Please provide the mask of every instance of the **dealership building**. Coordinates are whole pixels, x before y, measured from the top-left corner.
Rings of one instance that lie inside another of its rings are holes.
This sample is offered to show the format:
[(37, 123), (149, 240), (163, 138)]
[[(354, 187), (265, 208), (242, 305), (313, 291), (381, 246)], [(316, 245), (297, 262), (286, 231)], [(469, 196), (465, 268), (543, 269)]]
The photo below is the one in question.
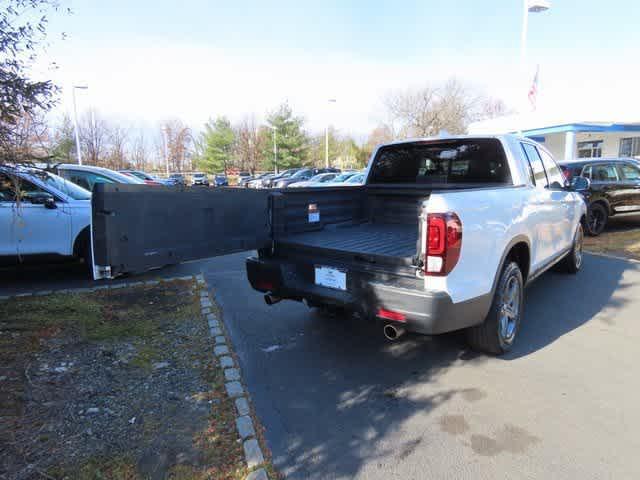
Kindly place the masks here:
[(592, 121), (580, 121), (564, 119), (544, 119), (536, 116), (524, 117), (512, 115), (474, 123), (469, 126), (469, 134), (488, 134), (519, 133), (545, 145), (555, 158), (559, 160), (567, 160), (579, 158), (606, 157), (634, 157), (640, 159), (640, 122)]

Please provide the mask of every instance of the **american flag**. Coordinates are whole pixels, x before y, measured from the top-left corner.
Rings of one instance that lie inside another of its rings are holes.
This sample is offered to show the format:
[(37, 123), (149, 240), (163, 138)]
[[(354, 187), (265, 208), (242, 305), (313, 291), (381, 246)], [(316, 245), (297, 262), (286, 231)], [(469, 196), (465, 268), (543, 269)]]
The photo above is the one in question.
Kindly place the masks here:
[(536, 111), (537, 101), (538, 86), (539, 70), (539, 64), (536, 68), (536, 70), (534, 78), (528, 93), (528, 98), (533, 110)]

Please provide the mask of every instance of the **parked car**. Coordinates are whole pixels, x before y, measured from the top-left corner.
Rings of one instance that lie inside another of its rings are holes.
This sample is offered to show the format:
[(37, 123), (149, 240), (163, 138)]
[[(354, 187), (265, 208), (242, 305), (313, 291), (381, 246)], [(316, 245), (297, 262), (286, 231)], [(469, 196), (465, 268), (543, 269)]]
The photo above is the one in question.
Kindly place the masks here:
[(353, 175), (349, 176), (349, 178), (343, 182), (339, 183), (336, 183), (332, 186), (347, 186), (362, 185), (365, 181), (366, 177), (364, 173), (356, 173)]
[(165, 182), (165, 185), (174, 186), (184, 186), (186, 185), (186, 181), (184, 175), (179, 173), (173, 173), (172, 175), (171, 173)]
[(134, 170), (120, 170), (119, 173), (136, 178), (143, 180), (145, 184), (152, 185), (161, 185), (164, 183), (157, 178), (150, 175), (142, 171)]
[(198, 172), (193, 174), (192, 179), (192, 185), (195, 186), (209, 186), (209, 181), (207, 175), (204, 173)]
[(218, 174), (214, 176), (214, 185), (215, 187), (219, 187), (228, 186), (228, 178), (223, 174)]
[(314, 176), (320, 173), (339, 173), (339, 170), (332, 168), (304, 168), (297, 171), (291, 175), (287, 177), (278, 179), (277, 181), (273, 182), (272, 186), (276, 188), (286, 188), (290, 185), (302, 181), (306, 181), (310, 179)]
[(625, 158), (589, 158), (560, 163), (560, 165), (566, 178), (570, 181), (577, 177), (583, 177), (589, 180), (590, 184), (589, 188), (582, 193), (588, 206), (587, 233), (593, 236), (601, 234), (607, 225), (609, 217), (623, 213), (640, 212), (640, 166), (637, 160)]
[(318, 187), (321, 186), (329, 186), (331, 182), (338, 174), (334, 172), (330, 172), (326, 173), (321, 173), (314, 176), (309, 179), (310, 180), (292, 183), (288, 186), (291, 188)]
[(237, 181), (237, 185), (243, 187), (245, 186), (246, 182), (248, 182), (252, 177), (251, 173), (249, 172), (240, 172), (238, 175)]
[(258, 174), (246, 179), (243, 179), (240, 185), (249, 188), (260, 188), (262, 185), (262, 179), (274, 174), (270, 172), (263, 172), (265, 173)]
[(332, 184), (338, 183), (342, 183), (344, 182), (353, 176), (361, 172), (355, 171), (347, 171), (339, 174), (333, 179), (331, 181)]
[[(342, 309), (380, 320), (382, 333), (392, 341), (408, 331), (429, 335), (464, 329), (471, 347), (491, 354), (502, 354), (514, 346), (523, 317), (525, 286), (555, 264), (568, 273), (577, 273), (582, 267), (583, 226), (588, 210), (580, 192), (589, 185), (581, 176), (570, 186), (546, 147), (522, 137), (503, 135), (499, 136), (465, 136), (397, 142), (378, 147), (368, 166), (365, 193), (360, 188), (265, 190), (239, 196), (237, 191), (215, 192), (216, 214), (204, 227), (191, 221), (194, 208), (210, 209), (210, 202), (199, 205), (179, 194), (154, 202), (145, 201), (150, 192), (127, 195), (127, 205), (115, 187), (97, 193), (99, 201), (117, 222), (102, 222), (93, 229), (98, 238), (114, 240), (98, 242), (96, 271), (114, 274), (141, 270), (176, 261), (174, 252), (181, 252), (177, 261), (256, 249), (257, 255), (246, 261), (248, 280), (255, 290), (263, 292), (269, 306), (286, 298), (328, 311)], [(169, 207), (181, 235), (164, 242), (160, 251), (155, 233), (165, 228), (154, 220)], [(191, 238), (208, 238), (206, 247)], [(130, 240), (125, 244), (117, 240), (125, 233)]]
[(8, 167), (0, 167), (0, 237), (0, 263), (16, 263), (20, 261), (44, 260), (64, 258), (82, 258), (89, 269), (92, 264), (89, 228), (91, 215), (91, 192), (50, 172), (35, 169)]
[(262, 181), (262, 188), (271, 188), (276, 185), (274, 184), (278, 181), (285, 178), (288, 178), (301, 169), (298, 168), (294, 168), (283, 171), (277, 174), (274, 174), (270, 176), (265, 177)]
[(101, 167), (85, 165), (69, 164), (57, 164), (53, 168), (54, 173), (72, 182), (89, 191), (92, 191), (95, 184), (102, 183), (145, 184), (145, 181), (134, 176), (126, 175), (116, 171)]

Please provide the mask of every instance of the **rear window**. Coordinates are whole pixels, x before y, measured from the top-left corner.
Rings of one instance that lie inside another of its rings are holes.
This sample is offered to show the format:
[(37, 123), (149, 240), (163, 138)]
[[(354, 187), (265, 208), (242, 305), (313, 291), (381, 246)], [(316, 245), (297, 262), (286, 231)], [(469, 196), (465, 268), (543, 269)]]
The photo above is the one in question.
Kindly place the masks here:
[(499, 140), (495, 139), (458, 139), (391, 145), (381, 148), (374, 161), (369, 183), (378, 184), (406, 184), (410, 183), (427, 184), (457, 184), (461, 183), (484, 184), (511, 184), (512, 180), (504, 150)]

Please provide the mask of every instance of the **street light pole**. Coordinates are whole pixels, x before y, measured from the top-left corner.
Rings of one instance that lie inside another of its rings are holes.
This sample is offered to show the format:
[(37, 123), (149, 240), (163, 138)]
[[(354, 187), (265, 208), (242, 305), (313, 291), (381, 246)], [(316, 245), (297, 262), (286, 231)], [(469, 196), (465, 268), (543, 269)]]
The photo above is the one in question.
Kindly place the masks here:
[[(325, 164), (326, 168), (329, 168), (329, 121), (327, 118), (327, 122), (325, 128)], [(328, 104), (335, 103), (336, 103), (336, 99), (328, 99)]]
[(275, 174), (278, 174), (277, 151), (277, 144), (276, 137), (277, 127), (268, 124), (268, 128), (272, 129), (273, 133), (273, 138), (274, 158), (274, 164)]
[(166, 174), (168, 178), (169, 176), (169, 165), (168, 144), (168, 129), (166, 126), (162, 128), (162, 130), (164, 138), (164, 152), (165, 160)]
[[(549, 0), (523, 0), (523, 12), (521, 38), (520, 63), (520, 68), (524, 86), (524, 91), (523, 93), (527, 91), (529, 79), (527, 77), (526, 58), (526, 54), (528, 30), (528, 21), (529, 13), (537, 13), (546, 11), (552, 6)], [(522, 110), (523, 114), (526, 109), (526, 99), (525, 95), (521, 95), (523, 108)], [(522, 132), (522, 125), (520, 125), (519, 131)]]
[(82, 165), (82, 162), (80, 146), (79, 132), (77, 115), (76, 96), (76, 92), (75, 94), (76, 89), (81, 89), (85, 90), (89, 88), (85, 84), (80, 86), (73, 86), (72, 89), (73, 104), (74, 116), (73, 114), (74, 122), (74, 126), (76, 149), (78, 165)]

